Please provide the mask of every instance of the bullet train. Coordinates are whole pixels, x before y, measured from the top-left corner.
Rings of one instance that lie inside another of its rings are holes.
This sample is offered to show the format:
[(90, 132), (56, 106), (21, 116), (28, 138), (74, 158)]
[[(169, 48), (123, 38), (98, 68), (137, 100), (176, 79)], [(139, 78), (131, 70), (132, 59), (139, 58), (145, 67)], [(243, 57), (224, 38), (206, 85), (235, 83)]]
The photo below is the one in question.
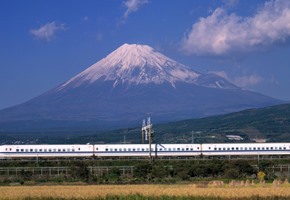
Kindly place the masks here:
[(211, 143), (213, 144), (151, 144), (151, 151), (149, 151), (149, 144), (78, 144), (36, 145), (0, 145), (0, 159), (10, 158), (47, 157), (120, 157), (147, 157), (151, 154), (152, 157), (188, 157), (211, 156), (229, 156), (234, 155), (238, 156), (251, 155), (290, 155), (290, 143), (221, 143), (217, 144)]

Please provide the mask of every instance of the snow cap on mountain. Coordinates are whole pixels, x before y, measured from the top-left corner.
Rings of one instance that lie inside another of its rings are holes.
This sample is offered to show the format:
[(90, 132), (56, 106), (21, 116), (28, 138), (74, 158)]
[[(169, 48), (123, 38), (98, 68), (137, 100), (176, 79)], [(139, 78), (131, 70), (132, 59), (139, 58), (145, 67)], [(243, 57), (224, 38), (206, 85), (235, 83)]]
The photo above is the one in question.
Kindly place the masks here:
[(174, 82), (178, 81), (193, 82), (200, 75), (199, 73), (189, 69), (185, 66), (165, 56), (147, 45), (131, 44), (124, 44), (101, 60), (71, 79), (60, 87), (62, 88), (72, 83), (75, 88), (83, 84), (93, 83), (99, 79), (104, 77), (104, 80), (111, 80), (115, 81), (114, 87), (115, 86), (120, 83), (127, 82), (131, 84), (141, 84), (152, 83), (159, 84), (164, 82), (168, 82), (174, 85)]

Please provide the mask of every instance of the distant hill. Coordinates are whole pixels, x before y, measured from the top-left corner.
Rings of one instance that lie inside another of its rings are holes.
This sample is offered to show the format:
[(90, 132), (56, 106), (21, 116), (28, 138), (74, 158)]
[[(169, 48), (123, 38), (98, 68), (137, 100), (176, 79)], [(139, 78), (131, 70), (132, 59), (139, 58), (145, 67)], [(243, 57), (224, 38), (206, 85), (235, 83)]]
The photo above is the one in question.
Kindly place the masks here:
[[(163, 143), (182, 143), (223, 142), (253, 142), (257, 139), (265, 139), (269, 142), (290, 142), (290, 104), (285, 104), (257, 109), (250, 109), (234, 113), (198, 119), (186, 120), (162, 124), (155, 124), (153, 125), (156, 142)], [(141, 123), (139, 127), (128, 129), (122, 129), (108, 132), (96, 135), (97, 138), (104, 138), (105, 135), (107, 139), (103, 142), (122, 142), (125, 135), (127, 142), (141, 142)], [(229, 135), (237, 135), (242, 137), (243, 141), (235, 141), (229, 140), (226, 136)], [(78, 138), (88, 142), (94, 140), (94, 136), (86, 136)]]
[(280, 105), (257, 109), (250, 109), (229, 114), (199, 119), (187, 120), (163, 124), (155, 126), (155, 132), (163, 138), (161, 139), (169, 142), (171, 141), (182, 140), (185, 142), (189, 142), (193, 133), (193, 135), (195, 140), (201, 142), (228, 142), (226, 135), (238, 135), (244, 138), (245, 143), (254, 139), (267, 139), (267, 142), (290, 142), (290, 104)]
[[(290, 142), (290, 103), (258, 109), (251, 109), (224, 115), (199, 119), (186, 120), (162, 124), (154, 124), (154, 118), (152, 119), (156, 143), (183, 143), (224, 142), (235, 142), (226, 138), (226, 135), (236, 135), (241, 136), (244, 140), (236, 142), (253, 142), (253, 139), (267, 139), (267, 142)], [(120, 143), (124, 142), (131, 143), (141, 143), (141, 121), (139, 126), (137, 127), (104, 132), (97, 132), (91, 129), (86, 130), (82, 129), (72, 131), (60, 130), (52, 130), (40, 133), (39, 132), (19, 133), (0, 133), (0, 143), (10, 143), (14, 141), (32, 143)]]

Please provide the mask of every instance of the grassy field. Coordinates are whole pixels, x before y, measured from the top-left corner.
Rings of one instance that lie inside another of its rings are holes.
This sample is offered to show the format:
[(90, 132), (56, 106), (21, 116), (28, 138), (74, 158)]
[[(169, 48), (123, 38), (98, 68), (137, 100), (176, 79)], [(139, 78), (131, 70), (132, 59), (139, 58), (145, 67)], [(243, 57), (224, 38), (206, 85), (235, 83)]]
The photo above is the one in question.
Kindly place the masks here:
[(0, 187), (0, 199), (80, 199), (132, 199), (136, 200), (151, 199), (195, 199), (290, 199), (290, 185), (279, 185), (279, 186), (271, 184), (261, 185), (251, 185), (246, 187), (225, 185), (219, 186), (206, 186), (194, 184), (188, 184), (184, 185), (180, 184), (174, 185), (85, 185), (47, 186), (4, 186)]

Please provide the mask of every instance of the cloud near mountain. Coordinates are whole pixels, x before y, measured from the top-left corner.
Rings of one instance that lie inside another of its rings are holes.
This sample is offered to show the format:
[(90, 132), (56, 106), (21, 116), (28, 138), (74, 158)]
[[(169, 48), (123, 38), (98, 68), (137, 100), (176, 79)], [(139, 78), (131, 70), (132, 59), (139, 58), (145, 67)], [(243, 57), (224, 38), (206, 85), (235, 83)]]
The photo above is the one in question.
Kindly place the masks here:
[(39, 27), (39, 28), (32, 29), (30, 30), (30, 34), (34, 36), (37, 39), (42, 40), (49, 41), (54, 37), (56, 33), (60, 31), (64, 31), (66, 29), (64, 24), (59, 24), (54, 21), (52, 22), (51, 22)]
[(226, 10), (220, 7), (214, 10), (212, 14), (208, 17), (200, 18), (198, 22), (194, 23), (189, 33), (183, 38), (182, 45), (183, 51), (188, 54), (205, 55), (221, 55), (239, 51), (249, 51), (274, 44), (278, 42), (284, 42), (290, 38), (290, 1), (286, 0), (273, 0), (265, 3), (261, 8), (257, 10), (256, 14), (251, 17), (243, 17), (239, 16), (234, 13), (228, 14)]

